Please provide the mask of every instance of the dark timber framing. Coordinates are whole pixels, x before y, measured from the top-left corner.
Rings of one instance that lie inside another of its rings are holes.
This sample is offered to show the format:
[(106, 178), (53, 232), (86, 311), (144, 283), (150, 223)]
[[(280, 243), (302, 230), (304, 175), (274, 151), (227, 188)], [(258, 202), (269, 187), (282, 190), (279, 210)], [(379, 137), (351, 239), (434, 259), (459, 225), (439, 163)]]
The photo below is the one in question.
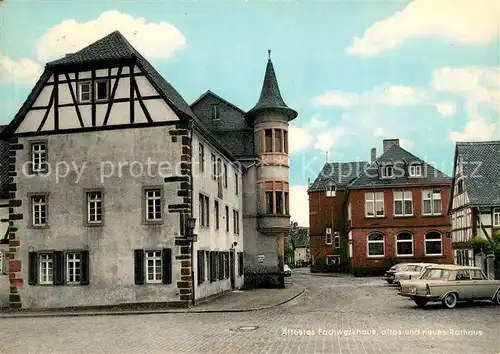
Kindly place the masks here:
[(72, 83), (70, 82), (68, 73), (65, 73), (65, 76), (67, 80), (67, 84), (70, 91), (71, 96), (74, 104), (76, 113), (81, 127), (83, 128), (84, 126), (83, 120), (81, 114), (75, 93), (73, 89)]
[(54, 104), (53, 102), (54, 108), (54, 130), (58, 130), (59, 128), (59, 86), (58, 82), (59, 76), (56, 72), (54, 75), (54, 86), (53, 90), (54, 98)]
[[(110, 97), (109, 96), (108, 106), (103, 123), (103, 126), (106, 126), (109, 119), (110, 114), (112, 107), (113, 104), (115, 100), (115, 97), (119, 82), (121, 73), (122, 73), (123, 67), (124, 66), (120, 66), (118, 69), (117, 75), (112, 89)], [(111, 79), (111, 74), (110, 77)]]
[(96, 125), (96, 107), (95, 103), (96, 99), (95, 89), (96, 85), (96, 72), (94, 68), (91, 72), (91, 101), (92, 105), (91, 108), (91, 112), (92, 126), (95, 127)]
[(144, 103), (135, 79), (135, 76), (131, 76), (130, 83), (131, 86), (133, 87), (139, 103), (147, 120), (149, 123), (153, 123), (153, 121)]
[(134, 94), (134, 88), (132, 84), (132, 80), (134, 80), (134, 66), (132, 63), (130, 66), (129, 64), (130, 76), (129, 90), (130, 110), (130, 122), (131, 124), (134, 123), (134, 109), (135, 105)]
[(47, 119), (51, 109), (54, 101), (54, 98), (55, 92), (53, 88), (49, 101), (48, 108), (45, 113), (39, 126), (37, 130), (37, 132), (40, 132), (44, 125)]

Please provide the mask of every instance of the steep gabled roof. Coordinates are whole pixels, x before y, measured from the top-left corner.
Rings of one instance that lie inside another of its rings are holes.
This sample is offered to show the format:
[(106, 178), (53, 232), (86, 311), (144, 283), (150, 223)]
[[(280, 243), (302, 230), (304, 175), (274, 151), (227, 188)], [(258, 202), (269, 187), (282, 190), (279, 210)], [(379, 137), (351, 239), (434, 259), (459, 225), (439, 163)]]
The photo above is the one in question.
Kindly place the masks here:
[[(9, 142), (5, 141), (0, 141), (0, 198), (8, 198), (9, 184), (9, 175), (8, 171), (9, 163)], [(6, 128), (5, 124), (4, 126), (0, 126), (0, 134)]]
[(455, 158), (460, 157), (463, 163), (463, 177), (466, 191), (471, 206), (480, 206), (491, 207), (500, 206), (500, 141), (485, 141), (483, 142), (460, 142), (456, 144)]
[(368, 164), (366, 161), (360, 161), (357, 162), (326, 163), (322, 170), (308, 190), (308, 192), (325, 191), (328, 185), (333, 184), (341, 186), (346, 186), (351, 181), (360, 175), (364, 171)]
[(270, 57), (269, 57), (264, 77), (264, 79), (260, 97), (257, 103), (247, 114), (247, 118), (251, 121), (254, 115), (259, 112), (265, 110), (276, 110), (285, 114), (288, 118), (288, 120), (292, 120), (296, 118), (297, 112), (286, 105), (281, 95), (273, 65)]
[[(395, 185), (410, 185), (433, 184), (451, 184), (451, 178), (434, 167), (409, 152), (398, 145), (393, 145), (354, 180), (349, 184), (348, 188), (352, 189), (368, 187), (381, 187)], [(394, 168), (394, 178), (386, 179), (379, 178), (379, 167), (388, 164), (393, 164)], [(417, 164), (421, 165), (422, 177), (409, 177), (407, 172), (409, 164)]]
[(212, 96), (216, 98), (218, 100), (224, 103), (233, 108), (244, 115), (246, 112), (232, 103), (226, 100), (220, 96), (209, 90), (207, 90), (207, 91), (192, 103), (191, 103), (190, 107), (194, 107), (196, 105), (207, 96)]

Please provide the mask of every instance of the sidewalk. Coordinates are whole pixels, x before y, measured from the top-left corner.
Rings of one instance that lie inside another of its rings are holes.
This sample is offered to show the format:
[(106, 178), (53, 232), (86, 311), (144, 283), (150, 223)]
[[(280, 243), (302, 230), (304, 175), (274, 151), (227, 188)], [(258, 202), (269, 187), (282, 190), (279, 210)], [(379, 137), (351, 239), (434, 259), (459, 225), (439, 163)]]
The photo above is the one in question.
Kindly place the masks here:
[(0, 309), (0, 318), (15, 318), (54, 317), (77, 316), (131, 315), (140, 314), (185, 313), (203, 313), (246, 312), (262, 310), (272, 308), (286, 303), (300, 296), (305, 290), (304, 286), (296, 282), (286, 282), (286, 289), (259, 289), (244, 291), (230, 291), (221, 296), (216, 298), (209, 302), (202, 303), (194, 307), (184, 309), (163, 307), (147, 308), (136, 306), (129, 306), (125, 308), (116, 307), (112, 308), (77, 308), (38, 310), (23, 310), (13, 311)]

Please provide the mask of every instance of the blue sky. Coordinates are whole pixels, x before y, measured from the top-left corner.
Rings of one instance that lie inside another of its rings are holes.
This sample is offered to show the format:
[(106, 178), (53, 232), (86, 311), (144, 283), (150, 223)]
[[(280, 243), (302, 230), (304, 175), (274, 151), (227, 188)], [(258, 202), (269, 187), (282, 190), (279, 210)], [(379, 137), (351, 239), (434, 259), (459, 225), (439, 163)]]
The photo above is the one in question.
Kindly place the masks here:
[(28, 94), (45, 62), (76, 50), (118, 28), (190, 104), (208, 88), (246, 111), (258, 101), (267, 57), (267, 49), (272, 49), (272, 56), (283, 97), (288, 105), (300, 112), (290, 129), (292, 201), (292, 217), (304, 226), (308, 224), (307, 198), (306, 191), (308, 178), (313, 180), (325, 161), (325, 150), (330, 162), (368, 160), (372, 146), (380, 151), (383, 138), (400, 138), (402, 146), (451, 174), (454, 143), (461, 140), (500, 140), (499, 29), (500, 10), (495, 0), (426, 0), (387, 2), (374, 1), (288, 2), (243, 1), (239, 2), (118, 2), (47, 1), (27, 2), (7, 0), (0, 5), (2, 24), (0, 43), (0, 124), (8, 124)]

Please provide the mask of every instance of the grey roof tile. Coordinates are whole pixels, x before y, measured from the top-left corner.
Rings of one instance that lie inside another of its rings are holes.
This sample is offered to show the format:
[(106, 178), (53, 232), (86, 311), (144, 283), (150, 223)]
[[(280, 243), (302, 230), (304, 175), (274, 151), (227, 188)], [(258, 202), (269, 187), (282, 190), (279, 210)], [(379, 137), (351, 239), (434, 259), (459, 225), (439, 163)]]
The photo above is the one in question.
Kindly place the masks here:
[[(9, 142), (5, 141), (0, 141), (0, 198), (8, 198), (9, 182), (9, 175), (8, 171), (9, 159)], [(0, 126), (0, 133), (6, 128), (5, 124), (4, 126)]]
[(472, 206), (500, 206), (500, 141), (487, 141), (485, 142), (460, 142), (456, 144), (456, 152), (463, 162), (463, 172), (465, 188), (467, 195)]
[[(451, 178), (434, 167), (397, 145), (393, 145), (353, 181), (349, 184), (348, 188), (352, 189), (368, 187), (379, 187), (395, 185), (435, 184), (451, 184)], [(394, 168), (394, 178), (388, 179), (379, 179), (379, 167), (388, 164), (393, 164)], [(408, 166), (413, 163), (422, 165), (422, 177), (408, 177)]]
[(346, 186), (351, 181), (360, 175), (368, 165), (368, 162), (364, 161), (360, 161), (358, 162), (344, 162), (326, 163), (320, 173), (310, 187), (309, 186), (308, 192), (325, 191), (329, 184), (333, 184), (341, 186)]

